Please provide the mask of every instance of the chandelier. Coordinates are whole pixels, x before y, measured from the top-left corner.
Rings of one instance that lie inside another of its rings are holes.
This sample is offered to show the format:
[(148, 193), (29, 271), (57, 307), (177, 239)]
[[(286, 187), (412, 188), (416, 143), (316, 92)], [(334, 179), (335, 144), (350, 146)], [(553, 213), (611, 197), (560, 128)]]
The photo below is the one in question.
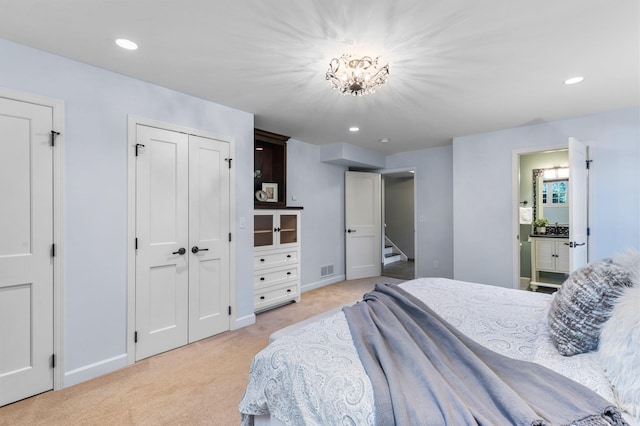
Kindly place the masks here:
[(375, 92), (376, 88), (384, 84), (387, 80), (389, 72), (388, 64), (380, 67), (378, 63), (380, 56), (373, 59), (369, 56), (365, 56), (361, 58), (355, 58), (349, 54), (343, 54), (341, 57), (332, 59), (328, 70), (326, 74), (326, 80), (330, 82), (334, 89), (339, 90), (342, 94), (347, 95), (360, 96)]

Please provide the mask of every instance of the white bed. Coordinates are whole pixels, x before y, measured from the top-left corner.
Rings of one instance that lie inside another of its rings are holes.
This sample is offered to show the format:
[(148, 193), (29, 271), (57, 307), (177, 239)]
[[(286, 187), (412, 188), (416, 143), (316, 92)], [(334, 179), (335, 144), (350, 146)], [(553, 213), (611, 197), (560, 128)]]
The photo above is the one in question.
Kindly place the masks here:
[[(335, 310), (323, 316), (278, 333), (268, 347), (256, 355), (252, 364), (249, 383), (240, 406), (244, 424), (294, 424), (320, 425), (335, 424), (374, 424), (373, 390), (356, 351), (343, 311)], [(400, 287), (427, 303), (434, 311), (469, 337), (494, 351), (509, 357), (541, 364), (590, 388), (609, 401), (614, 400), (610, 385), (601, 366), (596, 352), (566, 357), (559, 354), (549, 336), (546, 318), (552, 295), (516, 290), (439, 278), (406, 281)], [(624, 417), (631, 424), (635, 424), (630, 417)]]

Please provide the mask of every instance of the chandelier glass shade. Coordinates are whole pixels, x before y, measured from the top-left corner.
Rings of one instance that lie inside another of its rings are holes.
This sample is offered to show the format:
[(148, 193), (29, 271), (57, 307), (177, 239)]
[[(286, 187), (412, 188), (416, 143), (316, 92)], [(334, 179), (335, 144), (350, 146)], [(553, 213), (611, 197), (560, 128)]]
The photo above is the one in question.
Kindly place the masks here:
[(338, 90), (344, 95), (360, 96), (375, 92), (377, 88), (384, 84), (387, 80), (389, 73), (389, 69), (388, 64), (380, 66), (378, 62), (380, 57), (373, 59), (369, 56), (365, 56), (361, 58), (355, 58), (349, 54), (345, 54), (340, 57), (332, 59), (326, 74), (326, 80), (329, 81), (333, 88)]

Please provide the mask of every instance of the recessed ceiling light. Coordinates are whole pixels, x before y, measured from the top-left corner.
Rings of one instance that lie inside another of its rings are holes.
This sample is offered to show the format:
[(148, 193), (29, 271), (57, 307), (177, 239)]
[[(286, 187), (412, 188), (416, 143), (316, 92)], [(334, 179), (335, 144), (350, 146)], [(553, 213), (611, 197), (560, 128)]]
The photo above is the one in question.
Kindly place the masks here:
[(570, 78), (564, 81), (565, 86), (566, 85), (570, 85), (579, 83), (583, 81), (584, 79), (584, 77), (580, 76), (575, 76), (577, 77)]
[(390, 139), (388, 138), (383, 138), (378, 141), (381, 143), (389, 143), (390, 141)]
[(125, 49), (130, 50), (136, 50), (139, 46), (134, 42), (130, 40), (126, 39), (117, 39), (115, 42), (117, 45)]
[(352, 132), (358, 132), (360, 130), (359, 127), (355, 126), (353, 126), (349, 128), (349, 131)]

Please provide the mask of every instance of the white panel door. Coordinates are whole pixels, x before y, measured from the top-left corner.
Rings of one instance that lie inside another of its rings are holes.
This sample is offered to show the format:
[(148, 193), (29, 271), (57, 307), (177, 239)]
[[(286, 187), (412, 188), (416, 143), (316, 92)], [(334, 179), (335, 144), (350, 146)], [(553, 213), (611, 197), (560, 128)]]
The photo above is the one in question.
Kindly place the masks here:
[(345, 175), (345, 196), (346, 276), (347, 280), (377, 276), (381, 274), (382, 253), (381, 244), (381, 191), (380, 187), (381, 177), (378, 173), (353, 172), (347, 171)]
[(189, 135), (189, 179), (190, 183), (189, 202), (189, 343), (228, 330), (230, 325), (229, 308), (230, 269), (229, 248), (229, 167), (225, 159), (229, 158), (229, 144), (221, 141)]
[(53, 369), (50, 361), (53, 351), (53, 261), (51, 255), (53, 239), (53, 149), (50, 145), (53, 113), (52, 108), (4, 98), (0, 98), (0, 214), (0, 406), (49, 390), (53, 388)]
[(136, 330), (137, 334), (136, 355), (137, 360), (184, 345), (188, 342), (188, 293), (189, 289), (188, 250), (188, 138), (187, 134), (139, 125), (136, 130), (139, 147), (136, 165), (136, 232), (137, 238), (136, 265)]
[(570, 222), (569, 231), (569, 241), (570, 253), (569, 260), (570, 266), (569, 271), (571, 272), (587, 264), (588, 260), (587, 252), (587, 245), (588, 241), (587, 230), (588, 225), (587, 220), (588, 209), (587, 204), (587, 171), (586, 167), (587, 155), (587, 149), (585, 144), (574, 138), (569, 138), (569, 161), (570, 165), (569, 182), (569, 218)]

